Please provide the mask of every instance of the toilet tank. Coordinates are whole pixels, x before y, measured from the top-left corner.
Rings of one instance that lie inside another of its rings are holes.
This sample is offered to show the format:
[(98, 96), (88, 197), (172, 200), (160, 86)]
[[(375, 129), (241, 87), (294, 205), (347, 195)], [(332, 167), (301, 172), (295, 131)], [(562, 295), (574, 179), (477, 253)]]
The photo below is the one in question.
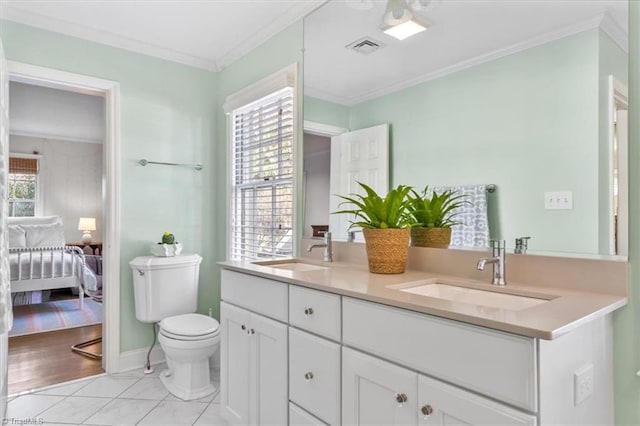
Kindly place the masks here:
[(136, 319), (143, 322), (158, 322), (165, 318), (176, 315), (196, 312), (197, 308), (199, 269), (202, 258), (196, 254), (185, 254), (171, 257), (142, 256), (135, 258), (129, 262), (132, 269)]

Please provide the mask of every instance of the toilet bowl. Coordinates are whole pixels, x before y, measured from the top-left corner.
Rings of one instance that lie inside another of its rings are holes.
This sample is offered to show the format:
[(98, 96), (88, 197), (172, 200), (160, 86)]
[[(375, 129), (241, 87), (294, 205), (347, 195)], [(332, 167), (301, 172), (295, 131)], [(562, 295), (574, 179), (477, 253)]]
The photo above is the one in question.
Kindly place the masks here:
[(165, 355), (168, 368), (160, 374), (161, 381), (172, 394), (184, 400), (198, 399), (213, 393), (216, 389), (211, 383), (209, 365), (209, 360), (220, 346), (220, 329), (218, 321), (205, 315), (190, 313), (166, 318), (160, 322), (160, 329), (158, 340)]

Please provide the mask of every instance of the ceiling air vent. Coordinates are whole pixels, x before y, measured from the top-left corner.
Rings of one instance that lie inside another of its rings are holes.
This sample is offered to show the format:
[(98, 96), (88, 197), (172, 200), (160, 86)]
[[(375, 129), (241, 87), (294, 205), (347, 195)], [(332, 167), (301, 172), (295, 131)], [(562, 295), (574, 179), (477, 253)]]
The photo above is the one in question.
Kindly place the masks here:
[(352, 50), (361, 54), (367, 55), (372, 53), (386, 46), (385, 44), (374, 39), (370, 37), (364, 37), (344, 46), (348, 49)]

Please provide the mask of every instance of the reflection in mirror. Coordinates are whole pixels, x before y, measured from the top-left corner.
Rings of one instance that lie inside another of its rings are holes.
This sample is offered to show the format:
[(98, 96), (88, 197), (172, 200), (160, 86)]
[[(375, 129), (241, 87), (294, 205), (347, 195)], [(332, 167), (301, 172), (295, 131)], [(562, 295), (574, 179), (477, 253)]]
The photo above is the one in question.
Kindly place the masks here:
[[(508, 249), (514, 250), (516, 238), (529, 236), (527, 253), (609, 255), (626, 255), (627, 225), (626, 156), (627, 0), (577, 0), (569, 2), (529, 1), (444, 1), (428, 2), (399, 2), (417, 21), (427, 25), (427, 29), (401, 41), (383, 32), (387, 1), (331, 1), (305, 18), (304, 117), (306, 122), (353, 130), (388, 123), (390, 127), (390, 186), (405, 184), (421, 188), (425, 185), (445, 187), (481, 184), (496, 184), (496, 191), (488, 197), (490, 237), (507, 240)], [(329, 224), (329, 212), (314, 208), (314, 223), (305, 222), (305, 235), (311, 235), (311, 225)], [(407, 5), (424, 3), (428, 6), (420, 11)], [(307, 202), (316, 195), (306, 193)]]

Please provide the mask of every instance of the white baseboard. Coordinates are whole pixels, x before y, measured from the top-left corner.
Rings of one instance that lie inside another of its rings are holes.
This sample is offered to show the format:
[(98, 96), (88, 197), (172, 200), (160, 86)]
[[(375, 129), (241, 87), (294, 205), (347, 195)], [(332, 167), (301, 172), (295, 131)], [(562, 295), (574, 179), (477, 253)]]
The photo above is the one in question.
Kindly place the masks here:
[[(137, 369), (143, 370), (145, 368), (148, 348), (142, 348), (120, 353), (120, 355), (118, 372), (122, 372)], [(152, 350), (150, 356), (150, 360), (152, 365), (164, 362), (165, 358), (164, 354), (159, 344), (156, 344)]]

